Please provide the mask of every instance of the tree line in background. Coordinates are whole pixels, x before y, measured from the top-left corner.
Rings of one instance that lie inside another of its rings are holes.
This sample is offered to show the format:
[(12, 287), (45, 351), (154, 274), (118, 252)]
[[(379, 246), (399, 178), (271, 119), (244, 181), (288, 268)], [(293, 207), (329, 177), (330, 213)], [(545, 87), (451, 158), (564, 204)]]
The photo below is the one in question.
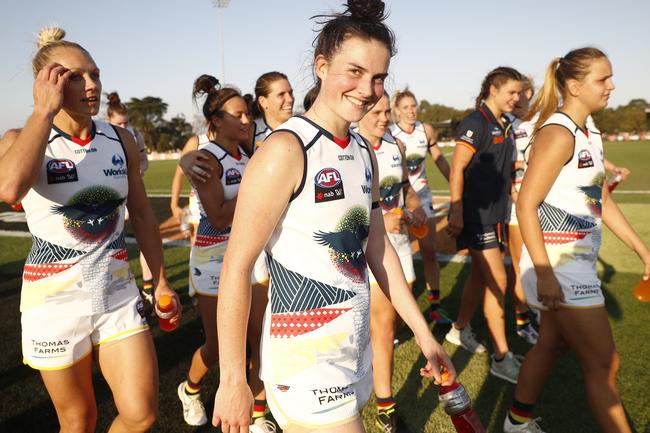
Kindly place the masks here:
[[(615, 108), (607, 108), (593, 114), (595, 122), (600, 131), (609, 134), (615, 134), (621, 132), (637, 132), (648, 131), (650, 128), (648, 116), (646, 109), (650, 109), (650, 103), (643, 99), (633, 99), (626, 105), (622, 105)], [(423, 99), (419, 106), (419, 120), (436, 126), (442, 139), (453, 137), (456, 128), (462, 119), (470, 113), (473, 109), (460, 110), (440, 104), (432, 104)]]
[[(168, 106), (161, 98), (148, 96), (141, 99), (132, 97), (126, 104), (129, 112), (130, 124), (143, 135), (150, 151), (164, 152), (180, 150), (188, 139), (195, 133), (191, 124), (182, 116), (178, 115), (168, 120), (164, 119)], [(622, 132), (640, 132), (649, 130), (648, 119), (645, 109), (650, 109), (650, 105), (645, 99), (633, 99), (628, 104), (614, 108), (608, 108), (593, 114), (594, 119), (601, 132), (611, 134)], [(459, 122), (473, 110), (469, 108), (462, 110), (440, 104), (433, 104), (423, 99), (419, 106), (419, 117), (421, 121), (432, 124), (438, 129), (441, 139), (452, 137)]]
[(167, 120), (162, 117), (167, 113), (168, 104), (163, 102), (161, 98), (148, 96), (141, 99), (137, 98), (133, 98), (125, 104), (127, 107), (129, 115), (129, 123), (142, 134), (149, 150), (159, 152), (168, 152), (182, 149), (187, 140), (194, 134), (193, 128), (191, 124), (187, 122), (183, 116), (178, 115)]

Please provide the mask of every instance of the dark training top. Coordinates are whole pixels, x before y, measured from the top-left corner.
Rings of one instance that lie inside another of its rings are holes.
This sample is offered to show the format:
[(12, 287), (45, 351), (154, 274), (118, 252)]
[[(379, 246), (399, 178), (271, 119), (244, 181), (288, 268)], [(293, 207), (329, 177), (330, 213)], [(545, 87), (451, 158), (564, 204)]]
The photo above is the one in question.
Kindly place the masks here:
[(467, 116), (458, 127), (456, 137), (456, 144), (464, 146), (472, 151), (474, 155), (464, 172), (463, 209), (464, 222), (486, 225), (492, 225), (505, 221), (511, 184), (512, 159), (515, 142), (511, 123), (505, 115), (500, 116), (505, 127), (501, 127), (492, 113), (486, 105), (482, 104), (480, 108)]

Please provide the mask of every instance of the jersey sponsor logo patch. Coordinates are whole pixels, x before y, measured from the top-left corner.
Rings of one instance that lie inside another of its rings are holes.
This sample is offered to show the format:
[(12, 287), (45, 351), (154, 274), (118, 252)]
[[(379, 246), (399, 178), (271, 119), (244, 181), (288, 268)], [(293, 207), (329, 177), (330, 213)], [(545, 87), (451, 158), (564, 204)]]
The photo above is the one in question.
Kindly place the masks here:
[(586, 168), (593, 167), (594, 165), (593, 159), (590, 152), (588, 150), (584, 149), (579, 152), (578, 157), (578, 168)]
[(345, 161), (354, 160), (354, 156), (352, 155), (347, 155), (343, 154), (345, 155), (338, 155), (338, 160), (341, 161)]
[(343, 199), (345, 197), (343, 184), (341, 175), (340, 175), (339, 171), (333, 168), (324, 168), (317, 173), (314, 178), (315, 188), (315, 202), (317, 203)]
[(241, 183), (242, 176), (240, 172), (240, 171), (235, 168), (228, 168), (230, 169), (226, 170), (225, 177), (225, 181), (226, 185), (230, 185), (239, 184)]
[(515, 138), (518, 139), (529, 137), (526, 131), (522, 129), (517, 129), (515, 132)]
[(467, 130), (465, 133), (460, 136), (460, 140), (463, 141), (464, 141), (470, 144), (474, 144), (474, 137), (473, 139), (474, 132), (471, 130)]
[(494, 136), (492, 142), (493, 140), (493, 144), (501, 144), (505, 142), (505, 138), (502, 136)]
[(125, 166), (125, 162), (123, 157), (118, 154), (114, 154), (111, 159), (111, 162), (113, 166), (112, 168), (104, 169), (103, 172), (106, 177), (123, 178), (127, 176), (127, 170)]
[(89, 148), (82, 148), (74, 150), (75, 155), (76, 154), (80, 154), (95, 153), (99, 150), (97, 148), (91, 147)]
[(72, 182), (78, 181), (78, 176), (76, 166), (74, 162), (68, 159), (53, 159), (47, 162), (46, 167), (47, 180), (48, 184), (54, 184)]

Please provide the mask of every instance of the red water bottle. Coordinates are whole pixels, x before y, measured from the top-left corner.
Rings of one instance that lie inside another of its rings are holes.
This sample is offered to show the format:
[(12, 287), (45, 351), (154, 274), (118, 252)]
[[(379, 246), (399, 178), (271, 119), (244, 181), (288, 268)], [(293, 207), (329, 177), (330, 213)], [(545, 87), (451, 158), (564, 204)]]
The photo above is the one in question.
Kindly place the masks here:
[(447, 414), (451, 416), (451, 420), (455, 428), (458, 433), (484, 433), (486, 432), (477, 414), (471, 405), (471, 401), (464, 387), (459, 383), (455, 383), (449, 386), (440, 386), (439, 395), (439, 401), (443, 406)]
[(155, 304), (155, 312), (158, 318), (160, 330), (161, 329), (168, 332), (176, 329), (178, 325), (178, 321), (171, 322), (171, 319), (177, 315), (177, 307), (173, 297), (170, 295), (162, 295)]
[(608, 188), (609, 192), (611, 192), (618, 186), (622, 179), (622, 178), (621, 174), (616, 174), (615, 177), (608, 182)]

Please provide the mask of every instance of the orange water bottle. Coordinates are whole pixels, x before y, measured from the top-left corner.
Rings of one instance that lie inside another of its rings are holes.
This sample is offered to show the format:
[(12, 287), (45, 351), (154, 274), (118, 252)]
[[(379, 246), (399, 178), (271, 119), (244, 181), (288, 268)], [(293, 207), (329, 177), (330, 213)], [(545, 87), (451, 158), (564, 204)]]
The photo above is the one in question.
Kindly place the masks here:
[(160, 329), (168, 332), (176, 329), (178, 325), (178, 321), (173, 322), (170, 320), (177, 315), (177, 307), (174, 298), (170, 295), (162, 295), (155, 304), (155, 312), (159, 322)]
[(642, 279), (636, 286), (633, 291), (634, 296), (639, 300), (645, 302), (650, 302), (650, 279)]
[(427, 236), (428, 232), (428, 227), (426, 223), (421, 225), (415, 225), (414, 222), (413, 215), (410, 211), (401, 209), (403, 208), (396, 207), (391, 211), (404, 218), (407, 225), (408, 230), (416, 239), (421, 239)]

